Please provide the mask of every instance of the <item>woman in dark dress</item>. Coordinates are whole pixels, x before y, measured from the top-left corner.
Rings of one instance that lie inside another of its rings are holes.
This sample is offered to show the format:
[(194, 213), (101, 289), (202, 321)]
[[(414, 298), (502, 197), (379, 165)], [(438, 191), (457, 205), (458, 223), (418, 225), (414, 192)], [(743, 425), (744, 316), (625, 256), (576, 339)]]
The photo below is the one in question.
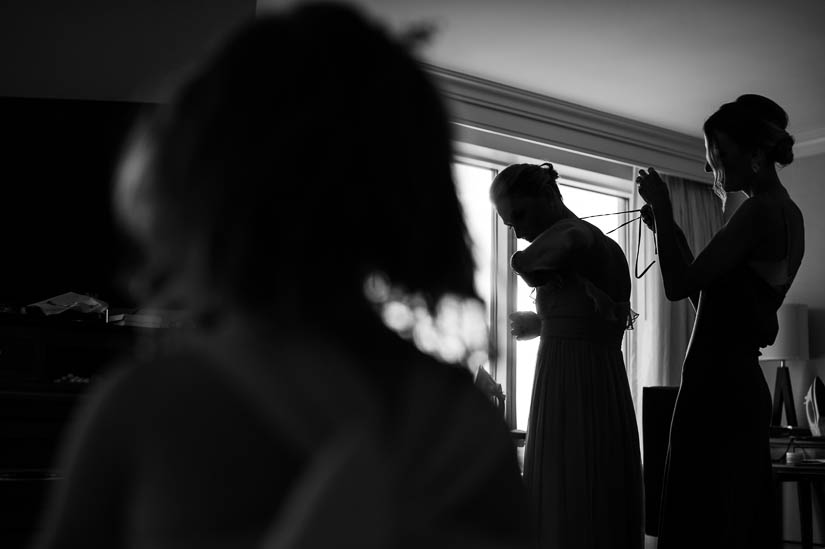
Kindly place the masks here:
[(663, 282), (668, 300), (691, 298), (697, 310), (692, 336), (683, 365), (681, 384), (672, 421), (662, 501), (659, 549), (707, 547), (734, 548), (774, 547), (777, 542), (769, 451), (770, 393), (758, 363), (759, 349), (774, 342), (778, 330), (776, 314), (797, 272), (804, 254), (804, 232), (802, 215), (779, 180), (776, 167), (791, 163), (793, 139), (786, 131), (788, 119), (783, 109), (765, 97), (745, 94), (733, 102), (722, 105), (704, 124), (708, 171), (713, 171), (717, 193), (745, 192), (748, 198), (694, 260), (679, 228), (674, 222), (667, 188), (654, 169), (642, 170), (637, 178), (640, 194), (647, 203), (644, 218), (656, 231)]
[(551, 165), (518, 164), (505, 169), (494, 179), (490, 195), (503, 222), (514, 230), (516, 237), (532, 242), (525, 250), (515, 253), (511, 260), (512, 269), (536, 290), (536, 312), (518, 312), (511, 315), (512, 334), (521, 339), (540, 337), (524, 461), (524, 477), (538, 535), (538, 547), (558, 549), (639, 549), (643, 546), (642, 485), (638, 431), (621, 348), (623, 334), (631, 321), (629, 270), (622, 248), (593, 225), (580, 219), (564, 205), (556, 181), (557, 175)]

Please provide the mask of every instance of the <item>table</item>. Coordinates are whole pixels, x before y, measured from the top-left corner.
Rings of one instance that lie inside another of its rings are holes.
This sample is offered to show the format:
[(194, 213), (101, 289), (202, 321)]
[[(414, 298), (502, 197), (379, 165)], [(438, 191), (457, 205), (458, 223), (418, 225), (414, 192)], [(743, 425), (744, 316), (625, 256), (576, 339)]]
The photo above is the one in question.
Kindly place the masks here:
[[(812, 504), (811, 492), (813, 483), (825, 481), (825, 464), (806, 464), (790, 465), (783, 463), (773, 463), (772, 468), (775, 482), (780, 485), (785, 482), (797, 482), (797, 488), (800, 518), (801, 543), (803, 549), (813, 549)], [(825, 522), (825, 515), (821, 518)], [(781, 490), (776, 491), (781, 495)]]

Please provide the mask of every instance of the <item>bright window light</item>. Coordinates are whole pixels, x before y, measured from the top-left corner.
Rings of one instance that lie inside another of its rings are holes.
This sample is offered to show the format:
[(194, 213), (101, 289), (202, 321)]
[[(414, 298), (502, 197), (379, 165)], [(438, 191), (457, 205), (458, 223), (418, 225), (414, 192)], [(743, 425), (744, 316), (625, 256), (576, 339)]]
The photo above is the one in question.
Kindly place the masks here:
[(465, 220), (474, 248), (474, 255), (476, 262), (475, 284), (477, 292), (486, 302), (488, 319), (490, 315), (491, 295), (491, 271), (493, 263), (492, 250), (493, 215), (492, 206), (489, 197), (489, 187), (495, 175), (494, 170), (456, 162), (454, 166), (454, 176), (456, 181), (458, 194), (464, 210)]

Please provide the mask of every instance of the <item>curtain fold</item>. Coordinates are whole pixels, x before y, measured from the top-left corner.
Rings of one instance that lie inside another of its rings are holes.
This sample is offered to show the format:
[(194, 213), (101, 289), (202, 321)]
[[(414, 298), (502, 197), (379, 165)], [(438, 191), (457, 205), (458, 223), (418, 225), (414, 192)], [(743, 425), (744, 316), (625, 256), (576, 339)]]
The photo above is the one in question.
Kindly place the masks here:
[[(695, 314), (688, 299), (675, 302), (668, 301), (665, 294), (660, 271), (657, 263), (640, 279), (632, 278), (632, 306), (639, 315), (634, 330), (627, 332), (627, 370), (640, 433), (642, 426), (642, 387), (663, 385), (679, 386), (681, 376), (681, 368), (691, 333)], [(676, 222), (682, 229), (694, 255), (698, 255), (723, 224), (722, 203), (708, 184), (662, 174), (662, 178), (668, 186)], [(643, 225), (640, 247), (635, 226), (629, 236), (629, 257), (634, 260), (639, 246), (638, 268), (640, 272), (657, 257), (654, 252), (654, 235)], [(631, 209), (641, 208), (645, 203), (636, 191), (631, 199)]]

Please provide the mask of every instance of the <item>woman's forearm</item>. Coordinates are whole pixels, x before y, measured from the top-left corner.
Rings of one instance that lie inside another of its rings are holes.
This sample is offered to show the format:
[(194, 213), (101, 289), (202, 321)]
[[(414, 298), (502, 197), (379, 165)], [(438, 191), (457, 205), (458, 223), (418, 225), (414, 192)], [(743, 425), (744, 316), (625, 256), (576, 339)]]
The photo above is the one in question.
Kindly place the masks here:
[(548, 237), (542, 238), (540, 237), (524, 249), (514, 254), (511, 259), (511, 266), (516, 273), (523, 274), (541, 270), (550, 270), (558, 267), (563, 264), (569, 248), (569, 243)]
[[(678, 245), (682, 258), (686, 265), (692, 264), (695, 258), (692, 252), (682, 229), (674, 222), (674, 228), (676, 232), (677, 245)], [(699, 292), (694, 290), (688, 297), (695, 311), (697, 309), (698, 305)]]
[(653, 207), (657, 232), (659, 258), (665, 292), (668, 299), (674, 301), (689, 297), (686, 274), (688, 267), (692, 261), (692, 255), (682, 232), (674, 222), (671, 205), (669, 201), (657, 204)]
[(580, 224), (576, 225), (569, 222), (563, 222), (565, 226), (554, 225), (542, 233), (528, 246), (523, 250), (514, 254), (511, 260), (511, 266), (517, 273), (521, 274), (539, 270), (556, 270), (565, 266), (572, 252), (586, 248), (592, 244), (594, 239), (593, 234)]

